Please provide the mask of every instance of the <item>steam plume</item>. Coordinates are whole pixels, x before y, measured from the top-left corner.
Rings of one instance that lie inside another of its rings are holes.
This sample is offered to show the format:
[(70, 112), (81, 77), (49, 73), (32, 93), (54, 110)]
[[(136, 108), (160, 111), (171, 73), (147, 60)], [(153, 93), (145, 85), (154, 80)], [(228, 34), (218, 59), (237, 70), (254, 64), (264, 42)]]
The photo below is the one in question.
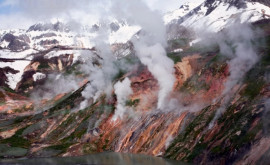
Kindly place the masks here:
[[(142, 1), (129, 1), (129, 3), (118, 0), (112, 6), (112, 10), (117, 18), (125, 16), (128, 23), (132, 25), (136, 25), (141, 26), (142, 30), (138, 38), (134, 38), (133, 41), (136, 54), (142, 63), (147, 66), (149, 70), (158, 81), (160, 89), (159, 94), (157, 108), (164, 108), (166, 100), (169, 94), (173, 89), (173, 85), (175, 80), (174, 75), (174, 65), (173, 61), (166, 56), (166, 52), (164, 48), (167, 46), (166, 33), (166, 29), (164, 24), (162, 18), (161, 14), (155, 11), (150, 10)], [(139, 13), (137, 9), (141, 9)], [(121, 6), (121, 8), (118, 7)]]
[(117, 118), (123, 119), (123, 116), (126, 110), (125, 104), (127, 99), (133, 92), (131, 88), (131, 80), (130, 82), (129, 78), (125, 78), (122, 82), (118, 82), (114, 85), (115, 93), (117, 96), (117, 104), (115, 113), (112, 119), (113, 121), (117, 120)]
[(236, 23), (218, 35), (217, 41), (219, 45), (221, 54), (227, 56), (230, 60), (228, 61), (229, 69), (230, 74), (225, 84), (224, 83), (225, 88), (223, 92), (221, 97), (223, 97), (223, 102), (221, 106), (217, 111), (214, 118), (210, 124), (208, 128), (212, 128), (214, 123), (221, 115), (226, 109), (227, 105), (230, 101), (231, 97), (234, 93), (233, 89), (237, 84), (241, 82), (245, 75), (257, 62), (259, 58), (258, 54), (256, 52), (256, 48), (254, 42), (254, 38), (259, 35), (259, 32), (254, 30), (247, 24), (242, 24)]

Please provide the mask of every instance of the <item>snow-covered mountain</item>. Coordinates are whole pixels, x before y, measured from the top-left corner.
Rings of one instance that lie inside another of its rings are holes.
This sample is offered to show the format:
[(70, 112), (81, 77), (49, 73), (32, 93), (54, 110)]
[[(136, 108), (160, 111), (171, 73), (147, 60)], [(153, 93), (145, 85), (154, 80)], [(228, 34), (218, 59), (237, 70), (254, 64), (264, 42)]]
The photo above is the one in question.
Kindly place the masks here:
[(141, 29), (137, 26), (130, 26), (123, 22), (116, 22), (116, 21), (106, 25), (96, 24), (90, 27), (82, 27), (74, 31), (71, 26), (60, 22), (50, 23), (38, 23), (25, 30), (21, 29), (4, 30), (0, 30), (0, 74), (4, 76), (1, 77), (1, 85), (7, 84), (11, 89), (16, 89), (17, 85), (22, 79), (27, 67), (32, 64), (36, 56), (44, 56), (44, 58), (49, 60), (52, 59), (51, 64), (55, 63), (56, 65), (59, 64), (52, 61), (57, 57), (59, 61), (64, 60), (60, 56), (65, 55), (72, 56), (72, 60), (71, 64), (75, 63), (78, 59), (82, 51), (92, 51), (95, 46), (94, 41), (97, 36), (97, 30), (102, 26), (109, 26), (109, 37), (108, 44), (112, 45), (112, 49), (116, 56), (124, 56), (131, 53), (130, 46), (127, 42), (129, 39)]
[[(92, 40), (96, 37), (97, 33), (96, 32), (100, 25), (94, 25), (91, 27), (82, 27), (79, 29), (73, 30), (70, 26), (60, 22), (55, 23), (39, 23), (32, 26), (26, 30), (19, 29), (11, 30), (0, 30), (0, 45), (1, 49), (6, 49), (15, 52), (31, 49), (40, 51), (45, 50), (52, 47), (56, 45), (66, 46), (78, 48), (91, 48), (95, 46)], [(121, 43), (125, 43), (136, 33), (141, 29), (139, 27), (129, 26), (125, 23), (113, 22), (109, 25), (110, 28), (109, 44)]]
[[(10, 88), (15, 89), (17, 85), (21, 80), (26, 67), (30, 65), (37, 54), (41, 54), (48, 59), (56, 58), (56, 56), (47, 56), (45, 55), (55, 53), (59, 57), (62, 55), (72, 55), (73, 62), (71, 64), (75, 63), (79, 58), (81, 50), (93, 50), (95, 46), (95, 40), (99, 28), (105, 26), (109, 29), (109, 36), (108, 43), (112, 45), (112, 49), (116, 56), (125, 56), (131, 53), (132, 44), (128, 42), (131, 38), (141, 30), (141, 27), (128, 25), (125, 21), (120, 21), (112, 20), (112, 22), (105, 25), (100, 23), (87, 27), (73, 27), (73, 25), (67, 24), (57, 21), (50, 23), (38, 23), (26, 29), (22, 29), (0, 30), (0, 74), (3, 75), (0, 85), (7, 84)], [(191, 38), (193, 34), (192, 30), (205, 30), (217, 32), (229, 25), (234, 21), (245, 22), (254, 22), (263, 19), (270, 18), (270, 11), (269, 2), (264, 0), (250, 1), (226, 0), (202, 0), (195, 3), (191, 1), (183, 5), (178, 9), (170, 12), (164, 15), (164, 22), (167, 27), (168, 40), (176, 39), (180, 37), (185, 38)], [(179, 47), (177, 50), (181, 50)]]
[(270, 12), (269, 1), (253, 1), (231, 0), (206, 0), (201, 4), (194, 8), (194, 4), (187, 4), (183, 6), (191, 6), (189, 7), (183, 7), (171, 13), (167, 14), (165, 21), (171, 20), (170, 24), (171, 23), (176, 23), (181, 25), (187, 28), (190, 28), (196, 30), (206, 30), (216, 32), (221, 30), (235, 21), (243, 23), (244, 22), (254, 22), (263, 19), (269, 18)]
[[(222, 0), (208, 0), (204, 1), (202, 0), (195, 3), (191, 1), (183, 5), (178, 9), (164, 15), (164, 21), (166, 25), (177, 24), (185, 27), (189, 29), (205, 29), (213, 31), (218, 31), (229, 25), (232, 21), (249, 22), (254, 22), (261, 19), (268, 18), (270, 14), (270, 7), (266, 5), (268, 4), (267, 1), (252, 2), (250, 1)], [(92, 48), (95, 46), (93, 40), (97, 34), (96, 32), (102, 24), (96, 24), (90, 27), (82, 27), (76, 30), (70, 25), (59, 22), (55, 22), (53, 23), (38, 23), (32, 26), (28, 29), (0, 30), (0, 49), (9, 50), (15, 52), (19, 52), (31, 49), (39, 51), (48, 49), (56, 45), (66, 46), (80, 48)], [(140, 27), (127, 25), (124, 21), (122, 22), (113, 21), (111, 24), (107, 25), (110, 29), (111, 33), (108, 41), (110, 44), (121, 43), (125, 43), (135, 34), (140, 30)]]
[(165, 24), (168, 24), (174, 21), (175, 20), (177, 20), (189, 13), (189, 12), (200, 5), (203, 1), (203, 0), (199, 1), (201, 2), (196, 1), (198, 2), (188, 2), (180, 6), (180, 8), (173, 11), (169, 12), (168, 13), (164, 15), (164, 20)]

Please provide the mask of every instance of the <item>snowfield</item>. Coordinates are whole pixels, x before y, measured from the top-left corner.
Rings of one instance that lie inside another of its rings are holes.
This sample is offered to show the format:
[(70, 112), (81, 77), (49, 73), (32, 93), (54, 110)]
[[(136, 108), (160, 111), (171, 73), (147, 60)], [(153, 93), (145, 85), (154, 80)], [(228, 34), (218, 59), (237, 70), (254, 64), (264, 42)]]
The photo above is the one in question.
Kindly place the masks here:
[(40, 80), (46, 78), (46, 75), (42, 73), (38, 72), (34, 74), (33, 77), (34, 81)]
[(230, 25), (232, 22), (239, 21), (242, 23), (247, 22), (254, 22), (258, 20), (263, 19), (263, 15), (262, 10), (266, 10), (265, 11), (266, 14), (270, 14), (270, 8), (262, 4), (256, 2), (252, 3), (251, 2), (247, 2), (247, 8), (242, 8), (238, 9), (235, 7), (227, 3), (222, 2), (219, 4), (215, 4), (213, 5), (217, 5), (216, 9), (212, 11), (209, 15), (206, 15), (208, 8), (203, 5), (205, 4), (200, 5), (200, 10), (196, 12), (195, 11), (191, 11), (191, 16), (189, 16), (185, 17), (183, 22), (180, 24), (188, 28), (192, 28), (197, 31), (206, 29), (209, 31), (213, 32), (217, 32)]
[(21, 59), (21, 58), (25, 59), (32, 60), (32, 58), (31, 54), (39, 52), (37, 50), (29, 49), (24, 51), (18, 52), (13, 52), (9, 50), (5, 49), (2, 50), (0, 50), (0, 58), (13, 59)]
[(17, 83), (21, 81), (22, 76), (24, 72), (25, 67), (29, 65), (31, 61), (17, 60), (18, 61), (10, 62), (0, 62), (0, 68), (8, 67), (12, 68), (17, 71), (19, 71), (18, 73), (14, 74), (9, 73), (7, 74), (6, 75), (8, 79), (8, 82), (7, 83), (12, 90), (16, 89)]
[(125, 43), (129, 41), (135, 34), (141, 30), (141, 27), (137, 26), (122, 26), (118, 31), (114, 32), (111, 33), (109, 37), (109, 42), (110, 44), (121, 43)]
[(169, 12), (166, 14), (165, 14), (163, 19), (166, 25), (167, 24), (168, 24), (179, 19), (187, 14), (192, 10), (197, 7), (202, 3), (203, 3), (203, 0), (201, 0), (194, 3), (195, 2), (190, 2), (186, 3), (179, 8), (179, 9)]

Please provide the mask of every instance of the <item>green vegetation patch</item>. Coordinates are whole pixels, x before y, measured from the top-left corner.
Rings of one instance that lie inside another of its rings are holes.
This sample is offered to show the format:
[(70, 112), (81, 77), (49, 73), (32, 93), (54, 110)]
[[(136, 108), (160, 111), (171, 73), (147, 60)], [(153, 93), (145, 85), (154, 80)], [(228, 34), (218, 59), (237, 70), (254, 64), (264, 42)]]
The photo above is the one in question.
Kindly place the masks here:
[(17, 131), (12, 137), (5, 139), (0, 140), (0, 143), (3, 144), (7, 144), (12, 147), (28, 148), (30, 147), (31, 143), (26, 139), (22, 136), (22, 134), (26, 127), (24, 128), (22, 128)]
[(65, 143), (58, 145), (53, 145), (46, 148), (48, 149), (59, 150), (63, 152), (64, 152), (73, 144), (71, 143)]
[(46, 69), (50, 68), (50, 67), (48, 63), (49, 62), (41, 62), (37, 69), (39, 70)]
[(254, 98), (259, 95), (265, 84), (265, 81), (262, 79), (257, 79), (259, 80), (249, 82), (247, 86), (242, 94), (249, 97), (253, 99)]
[(215, 146), (217, 147), (213, 147), (211, 150), (212, 153), (217, 154), (221, 152), (222, 151), (222, 147), (220, 146)]
[(20, 91), (25, 91), (31, 87), (32, 85), (33, 87), (34, 81), (31, 79), (30, 79), (26, 81), (22, 83), (22, 84), (19, 88)]
[(47, 140), (51, 141), (55, 141), (56, 142), (61, 136), (65, 136), (66, 132), (67, 132), (71, 129), (73, 129), (73, 126), (76, 126), (77, 122), (76, 118), (79, 117), (76, 113), (73, 113), (64, 121), (54, 130), (48, 135)]
[(80, 64), (81, 63), (77, 62), (76, 63), (68, 67), (67, 68), (65, 71), (64, 75), (83, 75), (83, 72), (80, 71)]
[(32, 133), (36, 131), (40, 130), (44, 127), (45, 123), (44, 121), (41, 121), (37, 123), (31, 125), (25, 129), (24, 130), (22, 133), (22, 136), (24, 136)]
[[(76, 142), (83, 137), (83, 135), (87, 133), (88, 126), (89, 124), (89, 120), (92, 115), (94, 111), (95, 110), (97, 109), (96, 104), (96, 102), (89, 107), (84, 110), (78, 112), (77, 115), (71, 116), (68, 120), (67, 118), (67, 122), (61, 124), (63, 124), (63, 125), (58, 127), (57, 130), (59, 129), (62, 130), (66, 128), (66, 126), (65, 125), (70, 122), (73, 122), (69, 119), (71, 119), (77, 116), (80, 118), (84, 118), (80, 124), (79, 122), (79, 124), (75, 122), (75, 124), (78, 124), (77, 128), (68, 136), (62, 139), (61, 142), (64, 143), (74, 143)], [(55, 131), (55, 133), (53, 134), (57, 135), (56, 133), (59, 131)]]
[(216, 147), (212, 148), (210, 156), (214, 158), (215, 157), (223, 157), (229, 153), (233, 150), (248, 147), (254, 142), (255, 138), (260, 131), (262, 131), (262, 122), (260, 121), (251, 129), (253, 122), (262, 114), (253, 112), (255, 109), (255, 112), (259, 110), (259, 107), (256, 108), (251, 106), (256, 104), (256, 100), (248, 98), (242, 98), (234, 104), (229, 106), (225, 112), (218, 120), (218, 124), (222, 126), (219, 132), (209, 141), (215, 142), (223, 139), (222, 142), (218, 148)]
[(261, 61), (255, 65), (246, 75), (247, 75), (245, 79), (244, 78), (244, 83), (248, 85), (247, 86), (244, 90), (245, 91), (241, 91), (241, 95), (244, 96), (246, 96), (252, 99), (253, 99), (260, 94), (261, 91), (266, 83), (264, 79), (265, 75), (265, 74), (267, 71), (266, 66), (262, 65), (262, 63)]
[(206, 143), (197, 143), (197, 145), (193, 148), (191, 153), (186, 157), (186, 159), (188, 162), (192, 162), (192, 161), (195, 157), (199, 155), (208, 147)]
[(16, 157), (21, 157), (26, 155), (27, 154), (28, 150), (24, 148), (14, 147), (9, 147), (8, 145), (4, 144), (0, 144), (0, 157), (7, 157), (11, 158)]
[(2, 86), (1, 88), (6, 91), (12, 93), (16, 93), (16, 91), (8, 87)]
[(179, 53), (175, 53), (171, 52), (173, 53), (168, 53), (167, 56), (171, 59), (173, 60), (174, 64), (175, 64), (182, 61), (182, 57), (180, 56), (183, 54)]
[(50, 114), (51, 114), (55, 111), (63, 109), (71, 109), (75, 107), (76, 105), (76, 99), (78, 99), (82, 96), (81, 92), (84, 90), (88, 83), (86, 83), (86, 84), (74, 92), (67, 95), (63, 98), (59, 100), (59, 101), (55, 103), (55, 106), (49, 109)]
[[(211, 106), (208, 106), (202, 110), (200, 114), (198, 114), (186, 128), (186, 129), (175, 138), (173, 142), (168, 148), (165, 153), (165, 157), (174, 159), (181, 153), (185, 153), (185, 158), (183, 159), (190, 162), (194, 158), (200, 154), (208, 145), (204, 143), (202, 143), (203, 139), (203, 136), (199, 139), (200, 143), (196, 143), (198, 144), (193, 148), (191, 146), (193, 146), (199, 134), (203, 131), (205, 127), (207, 127), (213, 118), (215, 113), (216, 112), (211, 110)], [(190, 147), (191, 148), (186, 148), (183, 146), (190, 146)]]
[(66, 143), (76, 142), (79, 138), (80, 140), (82, 136), (87, 133), (87, 127), (82, 128), (80, 125), (74, 132), (70, 134), (71, 135), (61, 140), (61, 142)]
[(84, 154), (92, 154), (97, 152), (97, 148), (96, 144), (93, 144), (87, 143), (83, 145), (83, 150)]
[(26, 120), (30, 119), (30, 117), (22, 116), (18, 116), (12, 119), (4, 120), (0, 121), (0, 125), (1, 131), (11, 130), (12, 129), (16, 127), (19, 127), (22, 123), (28, 121)]
[(212, 73), (213, 76), (216, 76), (221, 75), (225, 72), (227, 67), (227, 63), (225, 62), (211, 62), (211, 61), (205, 66), (207, 67), (203, 69), (203, 73), (204, 72), (208, 70)]
[(168, 41), (168, 45), (169, 45), (171, 49), (175, 49), (189, 46), (189, 44), (190, 40), (187, 38), (178, 38), (180, 39), (176, 39)]
[(36, 157), (51, 157), (58, 156), (62, 153), (64, 153), (64, 151), (59, 150), (55, 150), (51, 148), (42, 148), (42, 149), (32, 154)]
[(133, 107), (135, 107), (139, 104), (140, 100), (141, 99), (137, 99), (131, 100), (132, 99), (126, 101), (126, 106)]
[(188, 92), (193, 94), (201, 90), (206, 90), (206, 91), (210, 89), (210, 85), (205, 82), (205, 80), (201, 79), (199, 75), (197, 74), (194, 75), (186, 81), (185, 81), (183, 85), (180, 89), (180, 91), (184, 92)]
[(114, 82), (120, 80), (122, 77), (123, 79), (123, 77), (126, 73), (126, 71), (125, 71), (121, 69), (120, 69), (117, 74), (113, 77), (112, 81)]

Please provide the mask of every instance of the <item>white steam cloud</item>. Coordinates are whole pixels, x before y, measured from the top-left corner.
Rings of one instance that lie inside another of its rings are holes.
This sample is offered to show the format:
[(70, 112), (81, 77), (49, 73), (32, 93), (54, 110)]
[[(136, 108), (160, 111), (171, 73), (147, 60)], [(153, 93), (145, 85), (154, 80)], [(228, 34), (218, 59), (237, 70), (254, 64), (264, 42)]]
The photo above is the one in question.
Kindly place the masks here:
[(49, 99), (61, 93), (67, 93), (75, 90), (79, 88), (79, 85), (81, 81), (82, 83), (82, 79), (72, 76), (73, 75), (67, 76), (63, 76), (59, 74), (58, 75), (52, 74), (50, 75), (48, 75), (48, 79), (46, 83), (40, 88), (36, 91), (35, 91), (31, 94), (31, 98), (34, 100), (38, 101), (38, 102), (43, 99)]
[(102, 60), (98, 61), (100, 62), (100, 66), (94, 65), (92, 61), (90, 61), (82, 67), (83, 71), (87, 73), (90, 75), (88, 79), (90, 83), (82, 93), (82, 95), (86, 100), (81, 103), (80, 108), (81, 109), (85, 109), (88, 104), (88, 100), (90, 99), (94, 99), (94, 101), (103, 93), (107, 94), (107, 96), (110, 96), (110, 94), (113, 88), (112, 81), (113, 77), (117, 74), (118, 70), (117, 66), (115, 66), (114, 61), (115, 63), (116, 59), (113, 55), (110, 49), (110, 45), (109, 45), (105, 42), (108, 41), (108, 33), (105, 29), (100, 29), (98, 37), (95, 39), (96, 43), (96, 49), (98, 50), (98, 54), (101, 56)]
[(255, 45), (254, 38), (260, 34), (259, 32), (253, 29), (247, 24), (243, 24), (235, 23), (230, 27), (219, 34), (217, 41), (219, 45), (221, 54), (226, 56), (230, 58), (228, 62), (229, 68), (229, 72), (230, 74), (225, 84), (224, 83), (225, 88), (222, 94), (223, 101), (221, 107), (217, 111), (215, 116), (211, 123), (210, 122), (209, 128), (212, 128), (214, 123), (221, 115), (225, 111), (228, 104), (231, 98), (235, 91), (233, 89), (237, 84), (241, 82), (245, 75), (257, 62), (259, 58), (258, 54), (256, 53), (256, 49)]
[[(245, 76), (246, 72), (250, 70), (254, 65), (258, 61), (259, 57), (256, 52), (255, 46), (253, 41), (257, 34), (258, 35), (248, 24), (236, 24), (229, 27), (231, 28), (225, 31), (227, 35), (227, 43), (221, 41), (219, 44), (221, 49), (221, 53), (228, 56), (232, 58), (233, 59), (228, 62), (230, 75), (225, 85), (225, 89), (223, 93), (224, 94), (225, 94), (229, 93), (234, 86)], [(232, 44), (228, 46), (228, 42)]]
[(173, 89), (173, 87), (175, 79), (173, 73), (174, 73), (174, 69), (173, 67), (174, 65), (172, 61), (166, 57), (166, 53), (164, 49), (161, 45), (162, 44), (158, 44), (151, 46), (147, 47), (149, 46), (144, 45), (144, 43), (137, 43), (136, 46), (137, 53), (142, 63), (146, 65), (151, 73), (152, 73), (157, 80), (158, 80), (160, 88), (158, 96), (158, 107), (159, 109), (164, 108), (166, 101), (167, 103), (167, 98), (169, 94)]
[(116, 121), (118, 118), (123, 119), (125, 113), (127, 109), (127, 107), (125, 105), (128, 98), (133, 92), (131, 88), (131, 81), (126, 77), (122, 82), (118, 81), (114, 86), (116, 97), (117, 95), (117, 104), (114, 116), (113, 115), (112, 121)]
[(92, 100), (94, 101), (103, 93), (109, 96), (113, 88), (112, 80), (119, 70), (119, 66), (115, 65), (116, 58), (114, 57), (109, 44), (109, 25), (113, 20), (124, 21), (131, 26), (140, 26), (142, 30), (137, 36), (132, 39), (132, 40), (136, 54), (142, 63), (147, 66), (149, 70), (158, 81), (160, 89), (158, 96), (158, 103), (157, 108), (161, 109), (165, 108), (166, 102), (170, 93), (173, 89), (173, 85), (175, 80), (174, 75), (174, 64), (172, 60), (167, 57), (165, 49), (167, 45), (166, 28), (163, 21), (163, 16), (161, 12), (156, 10), (156, 7), (151, 8), (149, 7), (151, 3), (146, 3), (141, 0), (136, 1), (132, 0), (123, 1), (121, 0), (103, 0), (98, 2), (91, 0), (83, 0), (79, 2), (72, 0), (38, 0), (26, 0), (22, 1), (18, 0), (11, 0), (10, 2), (0, 3), (6, 6), (13, 6), (18, 8), (18, 13), (20, 13), (27, 18), (31, 18), (32, 21), (47, 21), (56, 17), (64, 21), (77, 27), (78, 24), (83, 25), (92, 25), (93, 23), (102, 22), (102, 26), (97, 33), (98, 37), (94, 39), (97, 52), (101, 56), (100, 65), (95, 65), (90, 62), (82, 67), (84, 72), (90, 73), (88, 79), (90, 82), (82, 94), (85, 99), (80, 106), (80, 110), (88, 106)]
[[(163, 21), (162, 16), (159, 12), (153, 11), (147, 7), (147, 5), (141, 1), (135, 1), (129, 0), (128, 2), (119, 0), (111, 2), (111, 7), (109, 11), (111, 12), (110, 16), (111, 16), (117, 20), (125, 20), (129, 25), (134, 26), (139, 26), (143, 29), (138, 36), (133, 38), (132, 40), (136, 54), (142, 63), (147, 66), (149, 70), (154, 76), (158, 81), (160, 89), (159, 94), (157, 107), (160, 109), (164, 108), (166, 104), (165, 103), (168, 98), (169, 93), (173, 90), (174, 80), (175, 82), (174, 73), (174, 65), (173, 61), (166, 56), (165, 46), (167, 46), (166, 33), (166, 28)], [(87, 99), (93, 97), (95, 93), (99, 93), (107, 87), (112, 86), (110, 83), (113, 73), (110, 72), (114, 72), (118, 69), (112, 64), (114, 60), (108, 45), (105, 46), (108, 51), (104, 52), (104, 44), (97, 44), (97, 49), (103, 51), (99, 52), (103, 59), (103, 63), (101, 68), (98, 68), (92, 72), (90, 80), (92, 85), (89, 85), (83, 93), (83, 96)], [(105, 43), (108, 39), (108, 32), (106, 35), (104, 32), (103, 36), (107, 36), (99, 40)], [(85, 107), (86, 101), (82, 103), (81, 108)], [(105, 16), (102, 20), (106, 20)]]
[(116, 18), (123, 18), (127, 20), (129, 24), (141, 26), (142, 30), (138, 37), (133, 39), (134, 46), (136, 54), (142, 63), (147, 66), (149, 70), (158, 81), (160, 89), (159, 93), (158, 102), (158, 108), (160, 109), (164, 108), (166, 100), (169, 94), (173, 89), (173, 85), (175, 81), (174, 74), (174, 65), (173, 61), (166, 56), (166, 52), (164, 47), (168, 46), (167, 45), (166, 34), (166, 28), (163, 21), (161, 14), (148, 8), (142, 1), (129, 1), (129, 3), (118, 0), (112, 5), (112, 10)]

